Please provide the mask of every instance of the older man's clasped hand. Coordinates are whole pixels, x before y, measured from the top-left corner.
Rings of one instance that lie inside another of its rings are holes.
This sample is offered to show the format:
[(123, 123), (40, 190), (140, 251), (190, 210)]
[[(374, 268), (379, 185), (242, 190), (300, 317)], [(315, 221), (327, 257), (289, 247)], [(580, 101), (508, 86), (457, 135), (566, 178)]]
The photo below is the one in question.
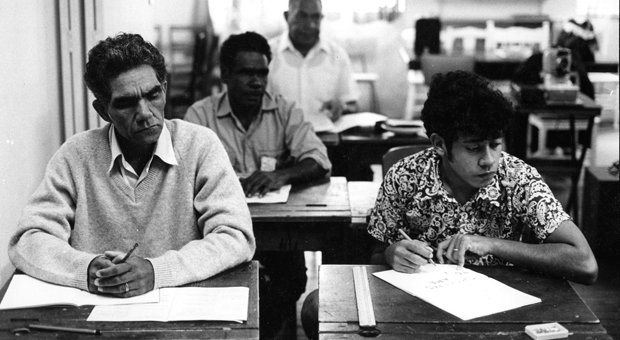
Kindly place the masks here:
[(154, 271), (150, 261), (135, 255), (131, 256), (124, 262), (122, 261), (126, 254), (119, 251), (106, 251), (104, 255), (96, 257), (90, 264), (88, 270), (88, 288), (91, 293), (107, 295), (123, 298), (131, 297), (140, 295), (152, 290), (154, 287)]

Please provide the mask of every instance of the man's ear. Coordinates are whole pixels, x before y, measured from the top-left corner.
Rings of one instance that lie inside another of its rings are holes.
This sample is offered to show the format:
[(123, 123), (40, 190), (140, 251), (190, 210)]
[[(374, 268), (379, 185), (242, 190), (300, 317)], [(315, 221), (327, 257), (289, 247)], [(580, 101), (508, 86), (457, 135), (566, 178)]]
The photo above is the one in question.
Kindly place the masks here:
[(164, 97), (164, 99), (167, 92), (167, 81), (165, 80), (161, 82), (162, 92), (163, 90)]
[(93, 109), (94, 108), (102, 119), (107, 122), (111, 123), (110, 117), (109, 116), (106, 107), (100, 100), (96, 99), (92, 102)]
[(223, 65), (222, 63), (220, 70), (221, 70), (221, 73), (220, 77), (222, 82), (226, 84), (227, 84), (230, 78), (231, 70), (227, 65)]
[(166, 97), (167, 89), (167, 81), (165, 80), (164, 79), (161, 83), (162, 92), (163, 96), (164, 106), (167, 102), (167, 95)]
[(430, 140), (433, 147), (441, 156), (443, 156), (447, 154), (447, 146), (445, 141), (442, 137), (435, 133), (434, 133), (430, 135)]

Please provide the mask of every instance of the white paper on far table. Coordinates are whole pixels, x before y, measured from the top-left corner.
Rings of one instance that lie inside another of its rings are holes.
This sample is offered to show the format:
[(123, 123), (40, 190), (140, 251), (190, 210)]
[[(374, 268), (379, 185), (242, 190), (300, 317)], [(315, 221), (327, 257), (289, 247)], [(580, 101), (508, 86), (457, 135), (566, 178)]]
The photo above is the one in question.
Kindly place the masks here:
[(194, 320), (217, 321), (229, 321), (240, 322), (247, 321), (249, 293), (249, 287), (178, 287), (174, 288), (160, 288), (160, 302), (156, 304), (139, 304), (119, 306), (96, 306), (93, 310), (86, 321), (158, 321), (162, 322), (173, 321), (190, 321)]
[(498, 281), (481, 274), (465, 268), (458, 270), (456, 265), (439, 264), (435, 266), (429, 265), (422, 266), (418, 272), (409, 274), (389, 270), (372, 274), (404, 291), (464, 320), (468, 320), (479, 317), (509, 310), (532, 304), (541, 302), (541, 299), (524, 293)]
[(322, 111), (318, 113), (320, 114), (310, 115), (306, 116), (306, 119), (312, 124), (313, 128), (316, 133), (323, 132), (334, 132), (335, 126), (329, 117), (328, 111)]
[(339, 133), (351, 128), (361, 126), (359, 127), (369, 126), (374, 127), (375, 124), (380, 121), (384, 121), (389, 118), (380, 114), (369, 112), (360, 112), (358, 113), (354, 113), (343, 115), (334, 123), (334, 128), (333, 132), (337, 132)]
[(257, 195), (250, 197), (246, 197), (246, 203), (286, 203), (292, 186), (288, 184), (284, 186), (283, 185), (280, 189), (269, 191), (266, 195), (262, 197), (258, 197)]

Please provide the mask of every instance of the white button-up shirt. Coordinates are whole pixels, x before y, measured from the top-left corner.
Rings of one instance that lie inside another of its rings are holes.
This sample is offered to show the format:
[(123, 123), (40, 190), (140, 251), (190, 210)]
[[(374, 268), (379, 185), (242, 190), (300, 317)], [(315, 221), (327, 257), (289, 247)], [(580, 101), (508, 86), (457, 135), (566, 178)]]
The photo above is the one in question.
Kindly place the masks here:
[(165, 122), (155, 147), (153, 154), (147, 163), (141, 174), (138, 175), (131, 165), (126, 160), (122, 152), (114, 131), (114, 127), (111, 123), (108, 133), (110, 149), (111, 149), (111, 163), (108, 172), (112, 171), (117, 158), (121, 156), (120, 169), (121, 175), (127, 185), (134, 189), (142, 180), (144, 180), (148, 174), (152, 160), (155, 155), (159, 157), (163, 161), (171, 165), (178, 165), (175, 155), (169, 130), (167, 128)]
[(332, 41), (320, 39), (305, 57), (295, 49), (286, 31), (280, 36), (270, 41), (271, 50), (273, 54), (269, 72), (268, 83), (273, 92), (281, 95), (288, 100), (295, 101), (303, 111), (306, 118), (317, 130), (317, 124), (328, 115), (327, 111), (321, 111), (323, 103), (335, 99), (339, 100), (343, 103), (358, 100), (359, 94), (354, 78), (353, 80), (351, 63), (347, 53), (344, 49)]

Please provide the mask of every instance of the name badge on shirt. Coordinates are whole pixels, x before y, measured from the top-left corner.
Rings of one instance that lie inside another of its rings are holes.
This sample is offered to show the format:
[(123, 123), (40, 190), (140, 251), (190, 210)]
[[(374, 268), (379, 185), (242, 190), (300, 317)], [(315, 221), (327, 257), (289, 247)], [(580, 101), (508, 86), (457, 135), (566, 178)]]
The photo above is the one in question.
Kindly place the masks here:
[(261, 165), (260, 170), (266, 172), (271, 172), (276, 170), (276, 164), (277, 162), (275, 158), (266, 156), (262, 156), (261, 159)]

